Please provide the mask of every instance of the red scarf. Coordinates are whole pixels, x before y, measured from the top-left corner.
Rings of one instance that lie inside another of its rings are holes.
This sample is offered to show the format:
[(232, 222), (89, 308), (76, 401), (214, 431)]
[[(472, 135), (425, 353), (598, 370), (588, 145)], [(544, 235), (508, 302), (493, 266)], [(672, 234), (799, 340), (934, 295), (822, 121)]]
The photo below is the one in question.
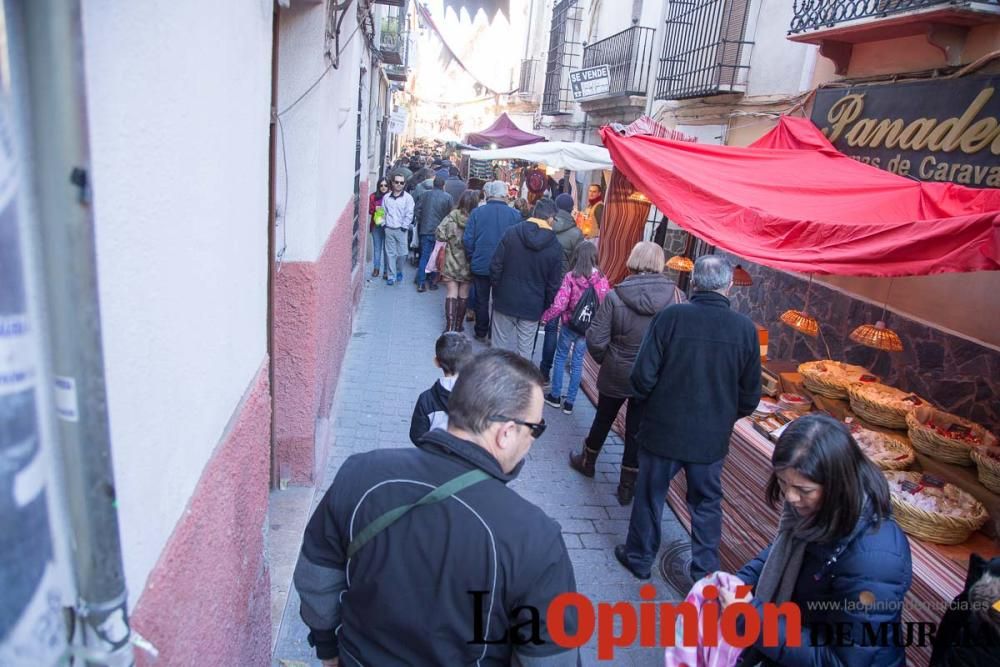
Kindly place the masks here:
[(603, 194), (597, 194), (599, 195), (588, 196), (588, 204), (592, 206), (597, 204), (603, 201)]

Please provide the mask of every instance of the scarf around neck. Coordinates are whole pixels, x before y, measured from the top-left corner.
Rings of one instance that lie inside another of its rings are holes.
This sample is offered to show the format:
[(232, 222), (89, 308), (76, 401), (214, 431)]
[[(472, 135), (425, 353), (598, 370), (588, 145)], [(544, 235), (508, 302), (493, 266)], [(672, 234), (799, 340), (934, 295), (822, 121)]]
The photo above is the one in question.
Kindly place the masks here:
[(588, 196), (588, 204), (592, 206), (602, 202), (604, 197), (602, 193), (601, 195)]

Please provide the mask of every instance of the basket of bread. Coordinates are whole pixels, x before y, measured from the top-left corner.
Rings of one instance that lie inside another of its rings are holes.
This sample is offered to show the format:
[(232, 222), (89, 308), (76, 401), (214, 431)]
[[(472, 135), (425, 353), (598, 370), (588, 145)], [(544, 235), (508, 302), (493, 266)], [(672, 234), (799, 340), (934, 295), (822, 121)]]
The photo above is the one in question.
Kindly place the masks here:
[(800, 364), (797, 370), (802, 377), (804, 386), (811, 392), (827, 397), (837, 399), (844, 399), (848, 398), (847, 386), (856, 382), (878, 382), (879, 379), (863, 367), (830, 360), (821, 360)]
[(895, 519), (905, 533), (917, 538), (941, 544), (959, 544), (966, 541), (972, 533), (982, 527), (989, 518), (984, 506), (968, 493), (931, 475), (900, 471), (889, 471), (884, 473), (888, 482), (891, 495), (891, 502)]
[(907, 429), (906, 415), (916, 407), (927, 405), (926, 401), (915, 395), (890, 386), (879, 383), (858, 382), (847, 386), (851, 409), (856, 415), (873, 424), (889, 428), (903, 430)]
[(1000, 493), (1000, 446), (985, 446), (981, 447), (973, 447), (970, 451), (970, 457), (977, 467), (979, 480), (986, 488), (995, 493)]
[(859, 424), (855, 423), (849, 425), (852, 435), (864, 454), (882, 470), (903, 470), (908, 468), (914, 463), (915, 457), (913, 450), (902, 437), (868, 429)]
[(963, 466), (974, 466), (970, 451), (977, 447), (997, 445), (997, 438), (977, 424), (927, 405), (915, 407), (906, 417), (909, 437), (915, 449), (938, 460)]

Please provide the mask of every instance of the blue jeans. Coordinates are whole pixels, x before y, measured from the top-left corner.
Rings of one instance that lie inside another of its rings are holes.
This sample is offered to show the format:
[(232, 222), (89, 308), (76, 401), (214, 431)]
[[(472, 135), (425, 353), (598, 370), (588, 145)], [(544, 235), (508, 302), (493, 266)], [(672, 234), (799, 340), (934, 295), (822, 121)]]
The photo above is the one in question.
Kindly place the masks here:
[(561, 398), (565, 363), (572, 350), (570, 378), (565, 397), (566, 402), (575, 403), (581, 380), (586, 345), (584, 336), (574, 332), (567, 326), (563, 326), (560, 330), (553, 363), (553, 371), (551, 381), (551, 395)]
[[(432, 252), (436, 242), (434, 234), (422, 234), (419, 236), (420, 244), (420, 257), (417, 275), (417, 283), (423, 285), (426, 281), (426, 273), (427, 263), (431, 252)], [(431, 267), (430, 273), (434, 272), (435, 267)]]
[(542, 359), (540, 365), (540, 370), (542, 374), (547, 380), (550, 379), (550, 374), (556, 349), (559, 329), (560, 319), (557, 317), (544, 326), (544, 333)]
[(725, 459), (709, 464), (694, 464), (657, 456), (640, 447), (638, 476), (626, 543), (627, 560), (636, 572), (649, 572), (659, 549), (661, 538), (661, 522), (664, 504), (672, 479), (680, 470), (684, 470), (687, 482), (686, 500), (691, 516), (692, 556), (691, 575), (695, 581), (719, 569), (719, 549), (722, 525), (722, 492), (721, 475)]
[(388, 259), (385, 253), (385, 231), (384, 226), (377, 226), (372, 230), (373, 246), (373, 269), (376, 270), (382, 269), (384, 273), (388, 273)]

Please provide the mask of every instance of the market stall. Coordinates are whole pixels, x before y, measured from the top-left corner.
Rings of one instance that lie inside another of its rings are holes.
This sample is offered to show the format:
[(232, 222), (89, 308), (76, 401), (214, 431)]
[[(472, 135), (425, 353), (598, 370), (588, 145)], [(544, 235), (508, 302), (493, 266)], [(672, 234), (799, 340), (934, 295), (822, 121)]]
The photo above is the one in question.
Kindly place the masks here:
[[(676, 224), (722, 250), (770, 268), (812, 274), (895, 276), (1000, 270), (1000, 191), (914, 181), (855, 162), (837, 151), (808, 120), (783, 118), (776, 129), (750, 147), (701, 146), (645, 136), (626, 137), (606, 127), (601, 133), (618, 170)], [(849, 364), (831, 353), (816, 317), (809, 311), (807, 286), (805, 307), (784, 311), (779, 320), (796, 335), (820, 340), (827, 357), (765, 362), (762, 384), (773, 397), (763, 401), (754, 415), (736, 422), (724, 471), (722, 565), (735, 572), (774, 538), (779, 516), (763, 499), (774, 444), (786, 424), (813, 408), (849, 423), (865, 453), (885, 471), (897, 521), (910, 538), (913, 561), (913, 582), (903, 620), (937, 624), (950, 601), (962, 588), (971, 552), (988, 557), (1000, 554), (1000, 447), (995, 436), (1000, 422), (977, 422), (941, 408), (920, 377), (920, 365), (936, 347), (926, 342), (911, 368), (890, 382), (867, 367)], [(906, 345), (885, 323), (865, 324), (863, 319), (850, 334), (853, 350), (867, 349), (875, 355), (898, 354)], [(668, 503), (687, 527), (689, 520), (682, 474), (671, 487)], [(976, 400), (993, 404), (991, 377), (984, 377), (980, 389), (962, 408), (971, 414)], [(908, 663), (926, 665), (930, 656), (929, 644), (908, 648)], [(781, 283), (773, 282), (769, 298), (782, 300)], [(962, 353), (976, 359), (969, 344), (963, 343)], [(990, 376), (992, 360), (977, 370)], [(840, 317), (850, 317), (852, 311), (830, 309)], [(975, 365), (963, 364), (964, 373), (975, 373)], [(834, 340), (833, 350), (848, 349)]]

